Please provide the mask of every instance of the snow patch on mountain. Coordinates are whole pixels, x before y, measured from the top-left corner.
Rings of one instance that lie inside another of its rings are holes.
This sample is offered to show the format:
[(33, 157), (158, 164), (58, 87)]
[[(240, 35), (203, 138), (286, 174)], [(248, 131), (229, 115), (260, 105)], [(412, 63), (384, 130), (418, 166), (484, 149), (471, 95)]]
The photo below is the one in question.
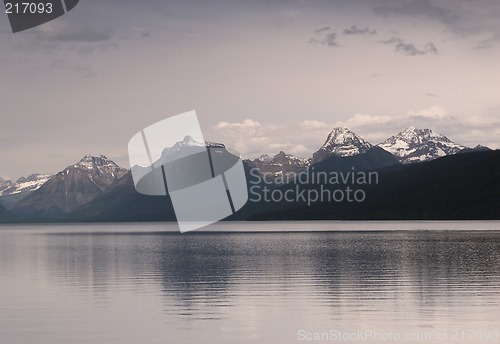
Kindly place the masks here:
[(38, 189), (50, 179), (53, 176), (49, 174), (43, 174), (35, 173), (25, 177), (21, 177), (17, 179), (15, 183), (9, 180), (5, 181), (5, 180), (0, 179), (0, 196), (14, 195), (34, 191)]
[(262, 154), (259, 158), (255, 159), (259, 162), (263, 163), (267, 163), (271, 161), (272, 160), (270, 156), (266, 154)]
[(89, 202), (93, 199), (107, 190), (109, 186), (126, 174), (127, 169), (122, 168), (112, 161), (103, 155), (98, 156), (86, 155), (78, 162), (67, 167), (53, 176), (47, 181), (35, 192), (31, 192), (24, 198), (14, 203), (9, 209), (14, 213), (32, 216), (60, 216), (73, 210)]
[(326, 159), (332, 156), (345, 157), (361, 154), (366, 152), (374, 146), (347, 128), (343, 127), (337, 127), (330, 132), (325, 142), (320, 149), (313, 154), (312, 163), (316, 163)]
[(64, 176), (74, 173), (78, 174), (81, 173), (89, 174), (92, 179), (101, 189), (103, 189), (110, 184), (123, 176), (127, 171), (127, 169), (120, 167), (113, 161), (102, 155), (98, 156), (86, 155), (77, 163), (69, 166), (57, 174), (58, 178), (64, 179)]
[(0, 197), (3, 194), (4, 190), (5, 190), (11, 187), (13, 184), (11, 180), (5, 180), (1, 178), (0, 179)]
[(435, 132), (429, 129), (418, 129), (412, 126), (377, 145), (396, 156), (401, 163), (410, 163), (426, 161), (445, 156), (455, 154), (467, 148), (466, 147), (453, 142), (443, 135)]

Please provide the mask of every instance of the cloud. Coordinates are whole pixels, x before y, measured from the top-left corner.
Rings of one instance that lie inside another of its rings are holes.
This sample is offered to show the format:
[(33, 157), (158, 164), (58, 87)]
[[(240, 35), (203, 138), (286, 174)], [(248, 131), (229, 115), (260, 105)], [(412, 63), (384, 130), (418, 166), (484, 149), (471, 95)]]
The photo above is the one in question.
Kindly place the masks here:
[(492, 45), (491, 41), (485, 40), (483, 40), (479, 42), (478, 43), (476, 46), (473, 47), (476, 49), (489, 49), (493, 48), (493, 43)]
[(411, 0), (413, 1), (402, 2), (398, 2), (398, 4), (394, 6), (379, 6), (374, 9), (375, 13), (383, 16), (396, 15), (400, 15), (416, 17), (423, 17), (436, 20), (445, 23), (451, 23), (458, 20), (458, 16), (450, 10), (438, 6), (427, 0)]
[(417, 48), (414, 44), (401, 42), (402, 43), (397, 43), (395, 46), (395, 50), (399, 52), (402, 52), (408, 55), (413, 56), (431, 54), (438, 54), (438, 50), (432, 42), (429, 42), (424, 45), (423, 49)]
[(500, 32), (494, 34), (490, 37), (486, 39), (480, 40), (474, 48), (477, 49), (490, 49), (494, 47), (495, 43), (499, 42), (500, 40)]
[(301, 122), (277, 123), (269, 122), (264, 124), (252, 119), (248, 118), (239, 123), (220, 122), (212, 127), (213, 132), (206, 137), (218, 142), (222, 142), (228, 147), (237, 151), (245, 158), (254, 158), (264, 154), (275, 155), (281, 150), (287, 153), (300, 157), (309, 157), (319, 148), (330, 131), (332, 126), (317, 120), (305, 120)]
[(329, 47), (338, 46), (338, 43), (336, 41), (336, 33), (331, 33), (327, 35), (326, 36), (324, 40), (323, 40)]
[[(287, 139), (278, 134), (272, 130), (264, 129), (273, 136), (256, 136), (240, 135), (239, 137), (225, 138), (222, 141), (227, 147), (240, 153), (243, 158), (255, 158), (263, 154), (267, 154), (273, 156), (280, 151), (300, 157), (307, 157), (312, 154), (312, 150), (301, 143), (293, 143), (290, 141), (281, 141)], [(279, 136), (280, 140), (276, 141)]]
[(390, 45), (394, 45), (396, 52), (400, 52), (404, 54), (409, 56), (428, 55), (430, 54), (437, 55), (439, 52), (437, 48), (433, 42), (427, 42), (422, 48), (418, 48), (415, 44), (406, 42), (402, 39), (394, 36), (386, 40), (380, 40), (379, 42), (383, 44)]
[(228, 130), (238, 136), (240, 133), (251, 134), (256, 134), (257, 130), (261, 125), (260, 123), (249, 118), (248, 118), (241, 122), (237, 122), (231, 123), (223, 121), (220, 122), (215, 125), (215, 129), (222, 130)]
[(236, 149), (245, 158), (255, 158), (262, 154), (275, 155), (281, 150), (289, 154), (308, 159), (322, 144), (333, 127), (344, 126), (349, 128), (373, 144), (377, 144), (413, 125), (418, 128), (428, 128), (447, 136), (452, 141), (471, 147), (481, 144), (494, 148), (500, 148), (496, 132), (500, 126), (500, 107), (493, 108), (483, 114), (464, 117), (457, 117), (441, 105), (434, 105), (426, 108), (412, 110), (396, 115), (383, 115), (360, 113), (356, 113), (342, 121), (330, 123), (314, 119), (309, 119), (297, 122), (261, 123), (255, 120), (248, 118), (239, 123), (220, 122), (212, 128), (215, 141), (224, 143), (231, 149)]
[(313, 31), (316, 35), (316, 37), (311, 38), (308, 42), (309, 44), (318, 45), (324, 45), (330, 47), (338, 47), (340, 46), (337, 41), (337, 34), (336, 32), (332, 32), (332, 29), (328, 26)]
[(314, 30), (314, 33), (322, 33), (327, 32), (332, 30), (329, 26), (325, 26), (327, 27), (324, 27)]
[(380, 116), (357, 113), (352, 116), (352, 117), (345, 121), (340, 121), (334, 124), (337, 126), (341, 126), (350, 128), (354, 128), (374, 124), (383, 124), (387, 123), (391, 121), (391, 116)]
[(402, 40), (401, 39), (394, 36), (386, 40), (381, 40), (378, 42), (389, 45), (390, 44), (394, 44), (402, 42)]
[(150, 37), (152, 35), (150, 31), (143, 27), (139, 26), (133, 26), (131, 29), (131, 34), (130, 34), (125, 37), (129, 38), (133, 36)]
[(325, 45), (329, 47), (338, 47), (340, 46), (337, 41), (337, 35), (334, 31), (333, 33), (326, 34), (325, 37), (320, 40), (315, 38), (311, 38), (308, 42), (310, 44), (316, 44)]
[(296, 144), (288, 142), (286, 143), (273, 143), (269, 145), (269, 147), (272, 151), (271, 155), (272, 154), (276, 154), (280, 151), (284, 151), (285, 153), (292, 154), (296, 156), (307, 156), (310, 150), (305, 146), (302, 144)]
[(394, 135), (412, 125), (423, 128), (429, 128), (435, 130), (439, 127), (450, 126), (450, 118), (454, 119), (447, 112), (444, 108), (437, 106), (433, 106), (429, 108), (409, 111), (403, 114), (390, 116), (388, 115), (376, 115), (356, 113), (345, 120), (336, 122), (334, 126), (344, 126), (356, 131), (360, 135), (371, 143), (376, 144), (383, 141), (389, 137)]
[(500, 119), (499, 117), (492, 114), (488, 114), (484, 115), (476, 115), (468, 116), (463, 120), (464, 124), (465, 124), (470, 127), (483, 129), (490, 128), (496, 128), (500, 129)]
[(50, 68), (53, 69), (58, 69), (67, 72), (67, 71), (71, 71), (79, 73), (85, 77), (86, 78), (90, 78), (96, 76), (97, 74), (92, 68), (86, 65), (71, 63), (70, 61), (62, 59), (53, 59), (50, 64)]
[(357, 35), (372, 34), (370, 35), (376, 34), (376, 30), (367, 28), (369, 27), (361, 28), (360, 28), (355, 25), (353, 25), (349, 28), (347, 28), (343, 30), (343, 34), (346, 35)]
[(500, 27), (498, 19), (500, 12), (500, 2), (496, 0), (478, 0), (473, 2), (466, 0), (441, 1), (421, 0), (410, 0), (408, 1), (394, 1), (392, 4), (375, 7), (374, 10), (375, 14), (386, 17), (407, 17), (421, 19), (425, 19), (439, 23), (455, 34), (461, 36), (473, 34), (485, 33), (496, 34), (500, 33)]
[(432, 107), (425, 109), (417, 111), (409, 111), (406, 116), (411, 119), (443, 119), (447, 117), (448, 117), (448, 113), (446, 109), (442, 107), (438, 106), (432, 106)]
[(90, 43), (108, 41), (114, 36), (110, 29), (94, 27), (80, 27), (61, 25), (50, 25), (49, 27), (44, 27), (36, 32), (36, 38), (41, 41), (52, 42), (83, 42)]
[(426, 92), (428, 93), (424, 93), (424, 96), (435, 98), (438, 98), (439, 96), (440, 95), (435, 95), (437, 94)]
[(494, 142), (495, 138), (499, 136), (494, 133), (500, 126), (500, 116), (497, 115), (500, 111), (500, 107), (482, 115), (473, 115), (462, 118), (449, 113), (443, 106), (435, 105), (427, 108), (415, 110), (411, 110), (399, 115), (389, 116), (385, 116), (362, 114), (355, 114), (346, 120), (335, 123), (335, 126), (345, 126), (356, 131), (357, 133), (370, 142), (375, 144), (383, 141), (389, 137), (394, 135), (412, 125), (418, 128), (428, 128), (447, 136), (453, 141), (469, 147), (473, 147), (480, 144), (495, 148), (499, 148), (499, 142)]
[(310, 44), (325, 44), (322, 41), (314, 38), (312, 38), (307, 42)]
[(315, 120), (305, 120), (301, 122), (300, 121), (299, 125), (301, 128), (308, 129), (320, 129), (327, 128), (330, 126), (324, 122)]
[(423, 50), (424, 54), (439, 54), (439, 52), (437, 48), (433, 42), (428, 42), (424, 45)]

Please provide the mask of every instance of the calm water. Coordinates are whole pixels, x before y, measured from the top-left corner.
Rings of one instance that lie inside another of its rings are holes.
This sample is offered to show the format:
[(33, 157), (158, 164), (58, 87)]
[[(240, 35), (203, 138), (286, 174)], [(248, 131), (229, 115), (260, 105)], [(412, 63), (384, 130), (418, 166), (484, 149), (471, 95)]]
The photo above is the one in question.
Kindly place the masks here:
[[(348, 224), (297, 222), (276, 224), (260, 223), (216, 225), (226, 233), (198, 232), (180, 235), (172, 225), (163, 224), (59, 226), (0, 226), (0, 343), (121, 343), (348, 343), (500, 343), (500, 223), (352, 223)], [(265, 233), (274, 229), (291, 232)], [(232, 233), (228, 230), (253, 231)], [(299, 232), (315, 229), (319, 232)]]

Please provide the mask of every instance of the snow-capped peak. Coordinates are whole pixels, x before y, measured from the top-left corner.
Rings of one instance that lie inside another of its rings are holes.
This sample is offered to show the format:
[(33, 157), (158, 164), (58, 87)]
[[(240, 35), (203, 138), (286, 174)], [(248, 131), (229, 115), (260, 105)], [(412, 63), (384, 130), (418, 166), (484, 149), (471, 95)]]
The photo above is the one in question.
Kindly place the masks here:
[(285, 152), (281, 151), (273, 157), (270, 161), (271, 163), (280, 164), (294, 165), (301, 166), (307, 166), (310, 164), (309, 163), (308, 159), (299, 158), (294, 156), (290, 154), (286, 154)]
[(77, 163), (71, 167), (78, 168), (89, 170), (93, 170), (105, 168), (120, 168), (116, 163), (111, 160), (109, 160), (106, 156), (102, 155), (98, 156), (86, 155)]
[(418, 129), (411, 125), (410, 127), (396, 135), (394, 135), (378, 145), (382, 148), (396, 156), (401, 163), (410, 163), (431, 160), (440, 157), (457, 153), (467, 147), (451, 142), (445, 135), (437, 133), (430, 129)]
[(3, 189), (0, 185), (0, 196), (15, 195), (27, 192), (31, 192), (38, 189), (50, 179), (53, 175), (47, 174), (34, 173), (26, 177), (19, 177), (14, 184), (10, 180), (0, 184), (4, 185)]
[(267, 162), (271, 161), (271, 159), (268, 154), (263, 154), (258, 158), (257, 159), (257, 160), (264, 163)]
[(337, 127), (330, 132), (325, 142), (319, 150), (313, 154), (313, 164), (326, 159), (331, 156), (337, 156), (341, 157), (352, 156), (364, 153), (373, 147), (371, 144), (347, 128), (343, 127)]
[(161, 153), (159, 159), (156, 159), (153, 165), (154, 166), (158, 167), (179, 158), (192, 154), (203, 152), (205, 147), (220, 148), (226, 149), (224, 144), (215, 142), (205, 141), (198, 140), (187, 134), (182, 140), (177, 142), (172, 146), (164, 148)]
[(176, 147), (195, 146), (204, 146), (204, 142), (193, 139), (192, 136), (188, 135), (184, 137), (185, 138), (181, 141), (179, 141), (172, 147)]
[(41, 180), (45, 180), (51, 177), (53, 175), (47, 174), (34, 173), (26, 177), (21, 177), (17, 179), (16, 183), (19, 183), (36, 182)]
[(225, 148), (224, 144), (208, 141), (202, 141), (193, 139), (193, 137), (189, 135), (186, 135), (183, 140), (177, 142), (171, 147), (165, 149), (170, 150), (175, 150), (173, 151), (187, 147), (216, 147)]
[(102, 184), (108, 184), (124, 175), (127, 170), (121, 167), (114, 162), (103, 155), (95, 156), (89, 155), (85, 155), (78, 163), (68, 166), (64, 170), (57, 173), (57, 177), (63, 179), (68, 175), (74, 175), (78, 174), (82, 175), (86, 174), (92, 176), (92, 178), (97, 175)]
[(448, 142), (452, 142), (448, 138), (429, 129), (418, 129), (413, 126), (411, 126), (399, 134), (409, 142), (421, 143), (431, 139), (436, 139)]

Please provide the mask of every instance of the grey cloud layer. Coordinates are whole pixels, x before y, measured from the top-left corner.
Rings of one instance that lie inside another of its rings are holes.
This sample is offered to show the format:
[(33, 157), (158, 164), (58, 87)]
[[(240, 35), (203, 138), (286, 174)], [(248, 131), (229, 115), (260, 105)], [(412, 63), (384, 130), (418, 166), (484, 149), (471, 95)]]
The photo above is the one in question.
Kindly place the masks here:
[(41, 30), (37, 32), (37, 38), (42, 41), (55, 42), (85, 42), (89, 43), (96, 42), (100, 42), (110, 40), (113, 36), (113, 32), (109, 29), (102, 28), (82, 27), (78, 27), (68, 26), (50, 30)]
[[(386, 40), (381, 40), (378, 42), (389, 45), (394, 45), (394, 50), (408, 56), (430, 55), (437, 55), (439, 52), (436, 46), (433, 42), (427, 42), (420, 48), (413, 43), (409, 43), (400, 38), (394, 36)], [(341, 46), (336, 38), (338, 38), (337, 34), (330, 26), (326, 26), (313, 31), (315, 34), (323, 37), (316, 38), (312, 38), (307, 42), (310, 44), (315, 44), (324, 45), (330, 47), (337, 47)], [(341, 32), (345, 35), (373, 35), (378, 32), (374, 29), (366, 27), (361, 28), (356, 25), (352, 25)]]
[(343, 30), (343, 34), (345, 35), (366, 34), (376, 34), (377, 31), (373, 29), (374, 30), (367, 28), (369, 27), (360, 28), (355, 25), (352, 25), (352, 26)]
[(327, 32), (332, 30), (329, 26), (325, 26), (327, 27), (324, 27), (314, 30), (315, 33), (322, 33)]
[(407, 55), (412, 56), (425, 55), (432, 54), (436, 55), (439, 53), (438, 50), (433, 42), (428, 42), (421, 48), (417, 48), (415, 44), (406, 42), (402, 39), (397, 37), (393, 37), (387, 40), (381, 40), (380, 43), (390, 45), (394, 45), (396, 52), (400, 52)]
[[(316, 44), (325, 45), (329, 47), (338, 47), (340, 46), (337, 41), (337, 34), (334, 32), (332, 32), (327, 34), (322, 38), (320, 39), (312, 38), (307, 42), (310, 44)], [(332, 31), (331, 30), (328, 26), (327, 28), (319, 29), (321, 31), (315, 30), (315, 32), (322, 32), (320, 33)]]
[(456, 0), (437, 0), (433, 1), (427, 0), (412, 0), (414, 1), (395, 2), (383, 1), (379, 5), (374, 7), (374, 12), (378, 15), (386, 17), (395, 17), (425, 19), (440, 23), (451, 32), (459, 36), (476, 35), (486, 35), (490, 37), (480, 39), (476, 48), (490, 48), (495, 43), (499, 41), (500, 31), (500, 1), (496, 0), (480, 0), (476, 1)]
[[(313, 31), (314, 34), (319, 35), (324, 35), (320, 38), (311, 38), (308, 43), (312, 44), (316, 44), (325, 45), (329, 47), (339, 47), (340, 45), (337, 40), (337, 33), (329, 26), (324, 26), (326, 27), (319, 28)], [(360, 35), (369, 34), (371, 35), (376, 34), (376, 30), (365, 27), (361, 28), (356, 25), (353, 25), (345, 29), (341, 32), (345, 35)]]
[(374, 9), (375, 13), (386, 16), (393, 15), (402, 15), (414, 17), (425, 17), (430, 19), (434, 19), (449, 25), (458, 20), (459, 20), (459, 16), (448, 9), (439, 6), (429, 0), (412, 0), (414, 1), (399, 2), (394, 6), (379, 6)]

